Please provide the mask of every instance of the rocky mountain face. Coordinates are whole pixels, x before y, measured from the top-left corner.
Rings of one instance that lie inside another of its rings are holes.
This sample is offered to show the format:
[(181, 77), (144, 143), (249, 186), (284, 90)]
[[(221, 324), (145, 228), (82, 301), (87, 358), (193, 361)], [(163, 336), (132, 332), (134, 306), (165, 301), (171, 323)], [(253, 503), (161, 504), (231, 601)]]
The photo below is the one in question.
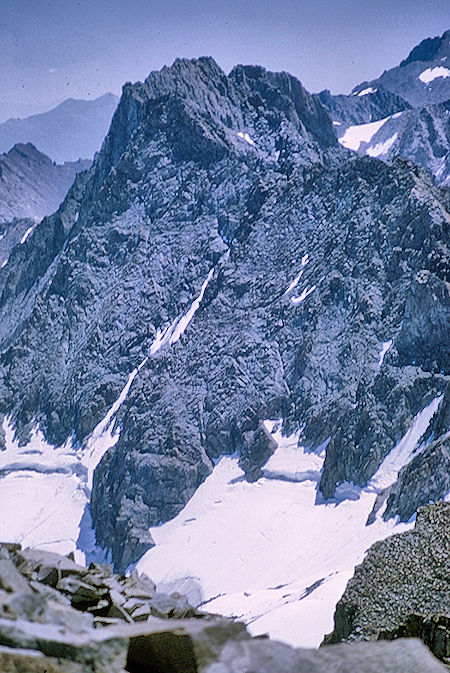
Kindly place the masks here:
[(91, 166), (91, 160), (81, 160), (74, 162), (66, 162), (62, 165), (58, 165), (51, 161), (49, 157), (39, 151), (31, 144), (17, 144), (6, 154), (0, 156), (0, 265), (5, 265), (13, 248), (19, 244), (23, 244), (34, 229), (36, 222), (45, 216), (55, 212), (64, 199), (77, 174)]
[(368, 87), (350, 95), (332, 95), (327, 89), (316, 95), (329, 111), (336, 126), (348, 127), (354, 125), (358, 125), (384, 119), (401, 111), (411, 109), (411, 105), (398, 95), (390, 92), (380, 86), (376, 88)]
[(20, 219), (28, 218), (38, 220), (56, 211), (64, 199), (76, 176), (80, 172), (89, 168), (92, 162), (88, 160), (82, 160), (74, 162), (66, 162), (61, 165), (56, 164), (47, 156), (28, 143), (15, 145), (6, 154), (0, 155), (0, 222), (9, 222), (15, 218)]
[[(349, 482), (362, 488), (413, 425), (421, 460), (442, 473), (449, 455), (435, 447), (445, 428), (433, 420), (433, 443), (420, 442), (435, 410), (447, 408), (448, 388), (448, 197), (424, 171), (401, 159), (388, 165), (370, 157), (357, 157), (338, 144), (329, 113), (318, 99), (309, 95), (295, 77), (252, 66), (237, 66), (227, 77), (212, 59), (180, 60), (134, 85), (126, 84), (107, 138), (90, 171), (79, 175), (58, 213), (44, 219), (13, 253), (0, 273), (0, 411), (15, 427), (18, 440), (24, 445), (38, 423), (48, 442), (58, 446), (69, 440), (81, 450), (102, 417), (121, 431), (95, 471), (91, 507), (98, 543), (111, 551), (117, 568), (123, 569), (151, 545), (147, 528), (177, 515), (223, 454), (237, 453), (248, 480), (256, 480), (276, 445), (264, 428), (264, 419), (281, 418), (285, 435), (302, 430), (299, 441), (313, 450), (326, 443), (326, 457), (317, 497), (331, 498)], [(404, 513), (402, 494), (413, 493), (412, 508), (428, 503), (428, 488), (412, 489), (407, 471), (391, 495), (389, 515)], [(438, 477), (433, 483), (433, 497), (443, 497), (447, 483)]]
[(350, 95), (332, 96), (327, 90), (317, 95), (330, 112), (339, 141), (342, 145), (359, 153), (390, 161), (395, 157), (404, 157), (429, 170), (441, 184), (448, 185), (450, 178), (450, 73), (447, 60), (450, 56), (450, 32), (446, 31), (442, 37), (424, 40), (398, 67), (385, 72), (378, 80), (363, 83), (357, 86)]
[(384, 89), (403, 98), (413, 107), (421, 107), (425, 105), (434, 104), (446, 101), (449, 97), (450, 73), (450, 29), (438, 37), (425, 39), (411, 51), (407, 58), (402, 61), (400, 65), (386, 71), (377, 79), (370, 82), (364, 82), (355, 87), (352, 93), (358, 94), (368, 88), (376, 89), (379, 85)]
[(31, 143), (57, 163), (75, 162), (81, 159), (92, 159), (94, 153), (98, 151), (105, 136), (118, 101), (117, 97), (110, 92), (92, 101), (68, 99), (50, 111), (30, 116), (23, 119), (12, 118), (0, 124), (0, 152), (8, 152), (13, 145)]
[(161, 595), (148, 577), (134, 574), (128, 577), (113, 575), (109, 566), (92, 564), (88, 568), (77, 565), (72, 559), (39, 550), (21, 549), (19, 545), (3, 544), (0, 548), (0, 666), (3, 673), (156, 673), (235, 673), (253, 670), (263, 673), (295, 673), (303, 669), (316, 673), (350, 673), (357, 668), (365, 673), (400, 673), (406, 669), (411, 673), (439, 673), (446, 670), (419, 641), (410, 639), (391, 643), (361, 643), (337, 646), (320, 650), (298, 649), (267, 639), (252, 639), (243, 624), (196, 611), (179, 595)]
[(334, 632), (325, 638), (325, 644), (335, 643), (344, 640), (389, 640), (400, 637), (411, 636), (422, 638), (434, 654), (445, 663), (450, 664), (450, 588), (449, 584), (450, 554), (448, 535), (450, 520), (450, 503), (440, 503), (420, 508), (414, 530), (393, 536), (372, 546), (365, 560), (356, 570), (336, 608)]
[(436, 180), (446, 186), (450, 185), (450, 99), (443, 103), (395, 113), (379, 121), (365, 124), (347, 127), (340, 125), (336, 126), (339, 137), (339, 142), (344, 146), (356, 151), (361, 155), (367, 155), (379, 158), (385, 161), (391, 161), (396, 157), (405, 157), (417, 164), (426, 168), (435, 176)]

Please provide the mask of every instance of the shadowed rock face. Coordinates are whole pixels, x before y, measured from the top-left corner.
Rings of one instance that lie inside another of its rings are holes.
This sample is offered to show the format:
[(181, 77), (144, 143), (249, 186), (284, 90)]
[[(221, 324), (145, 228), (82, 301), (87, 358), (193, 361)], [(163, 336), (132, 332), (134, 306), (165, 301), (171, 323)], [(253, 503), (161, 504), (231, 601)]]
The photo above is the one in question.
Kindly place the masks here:
[(383, 119), (398, 112), (410, 109), (412, 107), (400, 96), (392, 93), (380, 86), (376, 87), (366, 87), (371, 89), (371, 92), (360, 96), (357, 93), (352, 95), (332, 95), (328, 89), (323, 91), (316, 95), (322, 103), (329, 110), (333, 120), (345, 126), (355, 125), (367, 123)]
[[(422, 311), (443, 326), (447, 305), (444, 283), (448, 269), (446, 196), (425, 174), (408, 162), (396, 161), (391, 167), (368, 157), (356, 158), (338, 145), (327, 110), (290, 75), (269, 73), (258, 67), (237, 66), (228, 78), (211, 59), (178, 62), (151, 75), (144, 83), (126, 84), (107, 139), (90, 172), (79, 176), (58, 213), (43, 220), (0, 272), (0, 411), (11, 415), (22, 441), (37, 421), (50, 442), (59, 444), (74, 432), (74, 441), (83, 442), (112, 404), (132, 371), (150, 353), (119, 412), (120, 440), (104, 457), (96, 471), (91, 506), (99, 544), (112, 549), (118, 569), (135, 560), (145, 548), (148, 527), (177, 514), (211, 470), (216, 457), (238, 451), (248, 478), (255, 479), (274, 446), (260, 428), (262, 419), (282, 417), (286, 433), (305, 425), (302, 441), (316, 447), (331, 435), (321, 487), (328, 498), (343, 480), (364, 485), (424, 406), (446, 390), (447, 375), (443, 329), (429, 330), (429, 348), (424, 347)], [(152, 354), (156, 334), (190, 309), (201, 294), (197, 312), (181, 338)], [(310, 256), (296, 287), (285, 291), (300, 271), (305, 254)], [(392, 339), (392, 345), (380, 366), (381, 343)], [(428, 496), (425, 491), (417, 495), (416, 507)]]
[(67, 162), (62, 165), (57, 165), (48, 157), (31, 144), (16, 144), (8, 153), (0, 156), (0, 222), (9, 222), (15, 218), (22, 219), (27, 218), (40, 219), (56, 211), (66, 195), (75, 178), (76, 174), (91, 167), (91, 160), (81, 160), (74, 162)]
[(450, 520), (450, 503), (440, 503), (420, 508), (414, 530), (393, 536), (372, 546), (362, 564), (356, 570), (336, 608), (334, 631), (325, 638), (324, 644), (336, 643), (342, 640), (389, 640), (404, 636), (421, 637), (437, 657), (447, 663), (450, 659), (450, 590), (449, 581), (450, 559), (448, 536)]

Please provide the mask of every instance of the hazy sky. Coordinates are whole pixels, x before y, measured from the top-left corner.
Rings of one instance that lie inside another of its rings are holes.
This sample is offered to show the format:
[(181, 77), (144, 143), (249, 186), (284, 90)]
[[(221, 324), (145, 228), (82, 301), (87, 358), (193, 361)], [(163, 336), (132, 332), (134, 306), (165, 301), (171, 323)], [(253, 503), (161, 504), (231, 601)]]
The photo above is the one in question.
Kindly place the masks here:
[(441, 34), (450, 27), (448, 0), (285, 0), (32, 0), (0, 0), (0, 113), (8, 108), (27, 113), (44, 106), (48, 108), (66, 97), (94, 98), (107, 91), (120, 92), (122, 83), (145, 78), (150, 71), (171, 63), (177, 56), (192, 57), (211, 54), (227, 73), (236, 63), (258, 63), (272, 70), (286, 70), (296, 75), (313, 93), (327, 87), (335, 93), (347, 92), (359, 82), (378, 76), (383, 70), (398, 64), (422, 38)]

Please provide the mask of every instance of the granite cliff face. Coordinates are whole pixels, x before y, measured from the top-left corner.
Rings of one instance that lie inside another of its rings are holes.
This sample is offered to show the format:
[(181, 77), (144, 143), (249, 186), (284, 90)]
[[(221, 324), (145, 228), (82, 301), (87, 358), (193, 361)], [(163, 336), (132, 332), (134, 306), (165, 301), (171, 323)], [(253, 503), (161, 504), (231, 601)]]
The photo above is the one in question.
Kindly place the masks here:
[[(400, 159), (388, 165), (369, 157), (358, 158), (338, 144), (328, 111), (292, 76), (239, 65), (227, 77), (211, 59), (179, 60), (141, 83), (126, 84), (108, 136), (90, 171), (79, 175), (58, 213), (42, 221), (0, 272), (0, 411), (14, 423), (19, 440), (26, 443), (31, 429), (38, 423), (50, 443), (83, 445), (134, 372), (115, 419), (121, 436), (95, 470), (91, 507), (98, 543), (111, 550), (118, 569), (135, 561), (151, 543), (147, 528), (178, 513), (210, 471), (219, 455), (237, 452), (248, 479), (255, 480), (275, 445), (261, 427), (264, 419), (281, 417), (286, 434), (304, 428), (300, 441), (313, 449), (327, 441), (327, 455), (319, 489), (324, 497), (333, 498), (336, 488), (347, 482), (363, 487), (424, 408), (432, 402), (443, 408), (449, 376), (445, 328), (448, 312), (448, 197), (425, 172)], [(413, 492), (413, 509), (429, 501), (427, 487)], [(436, 481), (432, 497), (443, 497), (446, 484)], [(409, 488), (409, 479), (404, 477), (397, 499)], [(434, 442), (445, 432), (435, 423)], [(400, 512), (392, 495), (389, 513)], [(422, 460), (433, 450), (432, 444), (423, 447)]]

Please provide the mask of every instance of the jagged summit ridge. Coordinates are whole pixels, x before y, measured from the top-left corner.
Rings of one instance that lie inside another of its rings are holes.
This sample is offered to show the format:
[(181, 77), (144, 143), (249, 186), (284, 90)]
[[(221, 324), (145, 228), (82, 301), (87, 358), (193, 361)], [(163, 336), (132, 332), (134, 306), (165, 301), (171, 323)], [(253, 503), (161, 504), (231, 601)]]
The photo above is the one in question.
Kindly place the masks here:
[[(126, 85), (109, 133), (91, 170), (77, 179), (59, 212), (41, 222), (0, 273), (0, 303), (2, 314), (0, 372), (0, 410), (11, 419), (23, 444), (38, 423), (48, 441), (59, 446), (69, 438), (82, 445), (122, 391), (132, 372), (143, 363), (117, 413), (118, 443), (106, 453), (94, 475), (92, 507), (99, 543), (112, 549), (118, 567), (133, 561), (141, 553), (148, 527), (177, 514), (222, 454), (238, 453), (248, 479), (257, 480), (274, 446), (262, 429), (264, 419), (281, 418), (285, 432), (297, 431), (306, 423), (301, 441), (314, 448), (329, 440), (320, 489), (329, 498), (344, 481), (363, 486), (425, 407), (444, 393), (448, 375), (440, 331), (430, 328), (426, 335), (433, 358), (425, 357), (413, 337), (418, 325), (408, 302), (417, 285), (440, 300), (423, 304), (430, 314), (444, 316), (448, 309), (444, 286), (448, 258), (445, 241), (448, 214), (442, 194), (424, 172), (401, 160), (389, 167), (370, 157), (358, 158), (338, 145), (327, 110), (293, 77), (252, 66), (237, 66), (228, 78), (211, 59), (181, 60), (135, 85)], [(185, 317), (186, 329), (176, 341), (162, 338)], [(380, 362), (384, 342), (392, 344)]]

